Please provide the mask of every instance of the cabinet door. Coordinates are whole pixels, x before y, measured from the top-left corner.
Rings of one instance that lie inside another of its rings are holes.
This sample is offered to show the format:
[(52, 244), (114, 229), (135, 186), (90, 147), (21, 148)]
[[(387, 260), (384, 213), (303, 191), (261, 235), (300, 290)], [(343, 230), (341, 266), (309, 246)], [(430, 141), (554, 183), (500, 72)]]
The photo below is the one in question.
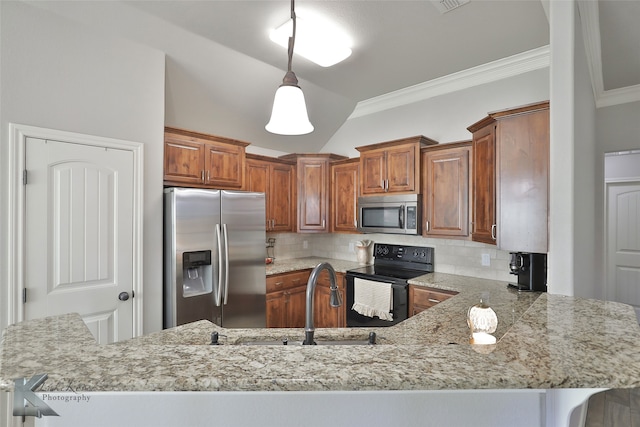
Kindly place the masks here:
[(345, 275), (342, 273), (336, 273), (337, 284), (343, 300), (343, 305), (340, 307), (331, 307), (330, 302), (330, 283), (327, 272), (323, 271), (318, 279), (314, 304), (314, 324), (316, 328), (327, 328), (346, 327), (346, 296), (344, 292), (345, 286)]
[(286, 327), (295, 328), (303, 328), (305, 324), (306, 291), (306, 285), (303, 285), (284, 292), (287, 296), (286, 305), (286, 313), (287, 318)]
[(222, 188), (238, 189), (242, 188), (243, 183), (244, 163), (244, 148), (228, 144), (207, 143), (205, 151), (205, 168), (206, 172), (205, 181), (207, 185)]
[(270, 228), (270, 204), (271, 192), (269, 191), (270, 175), (270, 167), (269, 163), (251, 159), (246, 159), (246, 180), (245, 187), (247, 191), (257, 192), (261, 192), (265, 193), (266, 205), (265, 210), (266, 216), (265, 218), (267, 231), (271, 231)]
[(386, 191), (386, 179), (387, 175), (386, 166), (386, 150), (374, 150), (372, 151), (361, 153), (361, 192), (363, 195), (383, 193)]
[(268, 198), (269, 200), (269, 219), (271, 220), (270, 231), (294, 231), (295, 225), (294, 220), (295, 216), (294, 212), (295, 200), (294, 173), (295, 171), (293, 165), (273, 164), (270, 170), (270, 182)]
[(496, 186), (495, 171), (496, 166), (495, 161), (495, 125), (492, 124), (474, 133), (473, 138), (473, 177), (473, 215), (472, 240), (492, 244), (496, 244), (496, 234), (500, 230), (496, 230), (495, 191)]
[(538, 253), (546, 253), (548, 249), (548, 206), (549, 134), (549, 109), (512, 116), (499, 120), (497, 129), (498, 183), (498, 199), (497, 203), (499, 223), (498, 240), (499, 248), (505, 250)]
[(279, 291), (277, 292), (269, 292), (266, 296), (266, 325), (270, 328), (282, 328), (287, 327), (286, 295), (284, 291)]
[(168, 182), (180, 184), (203, 184), (205, 164), (204, 163), (204, 143), (193, 141), (187, 141), (172, 137), (169, 133), (165, 136), (164, 151), (164, 180)]
[(411, 192), (416, 190), (416, 181), (415, 177), (416, 167), (417, 148), (415, 144), (400, 146), (387, 150), (387, 178), (386, 191), (390, 193), (395, 192)]
[(467, 146), (435, 151), (424, 151), (423, 156), (424, 180), (424, 202), (425, 223), (423, 235), (428, 236), (445, 236), (466, 237), (469, 233), (469, 171), (471, 147)]
[(355, 162), (351, 163), (340, 164), (331, 166), (332, 174), (331, 203), (331, 232), (357, 232), (357, 200), (359, 192), (359, 164)]
[(269, 163), (257, 160), (247, 159), (246, 162), (246, 191), (261, 192), (268, 193), (269, 181), (270, 167)]
[(298, 160), (298, 231), (326, 232), (328, 229), (327, 219), (328, 215), (328, 161), (324, 159), (303, 158)]

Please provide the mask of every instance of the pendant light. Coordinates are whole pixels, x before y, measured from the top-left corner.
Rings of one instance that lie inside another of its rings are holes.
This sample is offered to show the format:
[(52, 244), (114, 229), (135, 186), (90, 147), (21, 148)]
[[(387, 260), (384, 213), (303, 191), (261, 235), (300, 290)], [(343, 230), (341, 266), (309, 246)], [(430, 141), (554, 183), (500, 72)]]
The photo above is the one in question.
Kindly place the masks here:
[(277, 90), (275, 95), (271, 117), (265, 129), (271, 133), (285, 135), (298, 135), (307, 134), (313, 131), (314, 127), (309, 121), (303, 92), (298, 85), (298, 81), (294, 73), (291, 69), (292, 59), (295, 41), (296, 27), (296, 17), (294, 7), (294, 0), (291, 0), (291, 17), (293, 25), (292, 35), (289, 39), (288, 48), (288, 69), (282, 83)]

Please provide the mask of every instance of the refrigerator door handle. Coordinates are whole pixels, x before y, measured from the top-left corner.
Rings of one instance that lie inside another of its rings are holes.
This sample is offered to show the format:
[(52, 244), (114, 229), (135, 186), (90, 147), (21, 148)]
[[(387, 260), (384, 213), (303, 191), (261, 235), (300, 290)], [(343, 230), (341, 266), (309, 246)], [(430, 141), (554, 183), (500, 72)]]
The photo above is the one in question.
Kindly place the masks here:
[(221, 305), (222, 292), (223, 284), (222, 253), (222, 244), (221, 231), (220, 224), (216, 224), (216, 240), (218, 248), (218, 262), (217, 269), (218, 275), (217, 290), (214, 286), (215, 303), (216, 307)]
[(223, 229), (225, 248), (224, 246), (225, 262), (225, 270), (224, 293), (224, 297), (223, 304), (226, 305), (228, 297), (229, 279), (229, 254), (228, 235), (227, 224), (223, 224)]

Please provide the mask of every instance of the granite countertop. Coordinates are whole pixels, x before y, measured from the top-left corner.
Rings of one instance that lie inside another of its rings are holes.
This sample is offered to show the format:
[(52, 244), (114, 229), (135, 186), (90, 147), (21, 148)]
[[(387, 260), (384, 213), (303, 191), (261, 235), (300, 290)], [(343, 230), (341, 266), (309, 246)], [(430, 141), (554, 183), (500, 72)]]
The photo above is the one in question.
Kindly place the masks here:
[[(4, 330), (0, 351), (0, 390), (12, 390), (13, 379), (43, 373), (49, 374), (40, 391), (271, 391), (492, 389), (603, 388), (640, 387), (640, 331), (633, 308), (624, 304), (537, 293), (522, 293), (509, 289), (503, 282), (437, 273), (411, 280), (412, 284), (456, 291), (457, 295), (393, 327), (371, 329), (377, 333), (379, 345), (315, 346), (233, 346), (243, 339), (278, 339), (284, 337), (302, 341), (303, 329), (224, 329), (204, 320), (110, 345), (97, 345), (77, 313), (24, 322)], [(490, 303), (498, 315), (497, 344), (489, 346), (470, 346), (465, 314), (483, 292), (490, 292)], [(365, 339), (370, 329), (317, 329), (316, 340)], [(289, 265), (298, 263), (312, 269), (315, 258), (282, 263), (271, 266), (272, 275)], [(209, 346), (211, 331), (219, 332), (221, 345)]]
[(312, 269), (319, 264), (323, 262), (329, 262), (336, 272), (344, 273), (348, 270), (363, 266), (354, 261), (349, 261), (333, 259), (327, 260), (327, 258), (313, 257), (305, 257), (307, 258), (285, 259), (275, 259), (274, 263), (266, 265), (266, 272), (267, 276), (301, 270)]

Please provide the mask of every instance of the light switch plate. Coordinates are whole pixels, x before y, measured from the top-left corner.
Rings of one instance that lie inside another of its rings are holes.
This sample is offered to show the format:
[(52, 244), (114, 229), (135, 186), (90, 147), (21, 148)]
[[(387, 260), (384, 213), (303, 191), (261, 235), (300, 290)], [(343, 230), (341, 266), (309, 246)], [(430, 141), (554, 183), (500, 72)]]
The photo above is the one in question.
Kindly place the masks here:
[(308, 249), (308, 241), (304, 240), (303, 243), (303, 249)]

